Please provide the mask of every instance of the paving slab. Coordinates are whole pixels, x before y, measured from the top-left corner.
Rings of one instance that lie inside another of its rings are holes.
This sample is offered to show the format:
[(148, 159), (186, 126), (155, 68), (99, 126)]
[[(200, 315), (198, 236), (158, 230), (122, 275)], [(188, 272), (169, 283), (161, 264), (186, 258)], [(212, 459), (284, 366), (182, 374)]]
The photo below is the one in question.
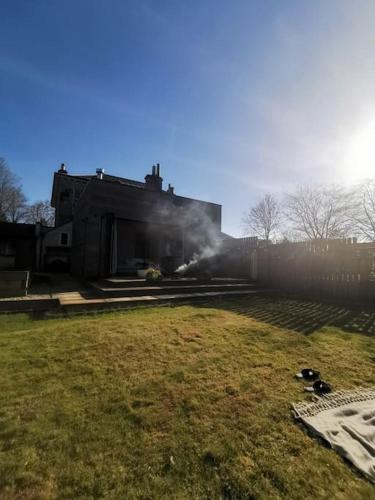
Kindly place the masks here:
[(88, 298), (83, 296), (79, 292), (59, 295), (59, 300), (61, 308), (65, 312), (81, 310), (81, 311), (88, 310), (118, 307), (134, 306), (154, 304), (170, 302), (187, 301), (192, 301), (198, 299), (205, 299), (228, 296), (257, 294), (264, 290), (253, 290), (229, 291), (184, 293), (180, 294), (152, 295), (146, 295), (134, 297), (130, 297)]

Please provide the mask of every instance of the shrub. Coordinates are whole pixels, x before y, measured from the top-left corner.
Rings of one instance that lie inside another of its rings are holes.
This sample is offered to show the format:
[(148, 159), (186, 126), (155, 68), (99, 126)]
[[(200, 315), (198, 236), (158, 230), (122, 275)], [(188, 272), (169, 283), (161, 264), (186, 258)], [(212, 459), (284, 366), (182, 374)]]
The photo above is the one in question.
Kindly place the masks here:
[(149, 268), (146, 272), (145, 277), (147, 282), (154, 283), (159, 283), (163, 278), (162, 274), (159, 269), (155, 268)]

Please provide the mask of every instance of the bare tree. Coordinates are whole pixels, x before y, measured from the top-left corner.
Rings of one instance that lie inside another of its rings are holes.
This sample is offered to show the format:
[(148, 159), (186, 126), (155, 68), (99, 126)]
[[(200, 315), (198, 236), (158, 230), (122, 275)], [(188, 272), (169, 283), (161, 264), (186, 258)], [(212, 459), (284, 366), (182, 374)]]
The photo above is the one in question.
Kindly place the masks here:
[(278, 201), (276, 199), (272, 194), (267, 193), (258, 203), (258, 204), (251, 208), (249, 212), (244, 215), (243, 219), (243, 223), (246, 233), (250, 232), (268, 241), (274, 236), (275, 232), (279, 226), (280, 222), (281, 214)]
[(341, 187), (333, 186), (305, 186), (297, 188), (294, 193), (286, 194), (284, 202), (284, 209), (286, 218), (290, 222), (292, 231), (304, 238), (312, 240), (316, 239), (337, 238), (345, 237), (349, 234), (350, 228), (350, 212), (353, 204), (350, 198), (345, 191)]
[(26, 198), (22, 191), (21, 187), (14, 187), (9, 194), (8, 206), (7, 211), (7, 217), (10, 222), (15, 223), (22, 221), (24, 217), (27, 208), (26, 203)]
[(23, 193), (17, 177), (10, 170), (4, 158), (0, 158), (0, 220), (16, 222), (21, 218), (24, 205), (25, 205), (26, 199)]
[(48, 201), (38, 201), (30, 205), (26, 204), (26, 198), (22, 190), (19, 180), (11, 171), (4, 158), (0, 158), (0, 220), (10, 222), (25, 222), (33, 224), (40, 222), (45, 225), (52, 226), (54, 223), (54, 211)]
[(351, 211), (351, 218), (353, 226), (361, 238), (371, 241), (375, 241), (375, 180), (371, 180), (358, 186), (353, 191), (353, 197), (355, 203)]
[(25, 212), (24, 217), (25, 222), (33, 224), (40, 223), (47, 226), (53, 226), (54, 222), (54, 209), (50, 205), (49, 200), (43, 201), (38, 201), (33, 204), (28, 206)]

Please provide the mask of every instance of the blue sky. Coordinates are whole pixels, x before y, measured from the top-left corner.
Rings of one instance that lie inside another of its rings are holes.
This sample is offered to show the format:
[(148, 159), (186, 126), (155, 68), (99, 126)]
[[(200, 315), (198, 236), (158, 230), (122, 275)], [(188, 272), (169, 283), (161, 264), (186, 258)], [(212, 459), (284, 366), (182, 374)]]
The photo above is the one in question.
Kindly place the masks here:
[(177, 193), (223, 204), (223, 230), (235, 235), (241, 235), (241, 214), (265, 192), (283, 193), (295, 185), (310, 182), (354, 182), (375, 172), (375, 2), (371, 0), (316, 0), (312, 1), (264, 0), (170, 0), (65, 0), (1, 0), (0, 8), (0, 153), (19, 176), (30, 200), (49, 198), (53, 173), (63, 161), (72, 173), (89, 173), (102, 166), (109, 173), (141, 180), (155, 162), (160, 162), (165, 184), (172, 183)]

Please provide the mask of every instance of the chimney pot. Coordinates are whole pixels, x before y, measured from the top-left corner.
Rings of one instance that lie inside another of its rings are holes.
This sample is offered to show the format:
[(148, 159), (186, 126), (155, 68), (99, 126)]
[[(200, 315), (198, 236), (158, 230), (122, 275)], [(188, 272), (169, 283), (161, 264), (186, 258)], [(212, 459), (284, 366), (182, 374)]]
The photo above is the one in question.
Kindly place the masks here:
[(67, 171), (64, 163), (61, 163), (60, 168), (58, 171), (58, 173), (62, 173), (67, 174)]
[(100, 181), (101, 180), (103, 179), (103, 175), (105, 170), (102, 168), (97, 168), (96, 171), (97, 177)]
[(156, 168), (154, 164), (152, 167), (152, 175), (155, 175), (156, 173)]
[(157, 163), (157, 170), (156, 174), (159, 178), (160, 174), (160, 165), (161, 164)]

